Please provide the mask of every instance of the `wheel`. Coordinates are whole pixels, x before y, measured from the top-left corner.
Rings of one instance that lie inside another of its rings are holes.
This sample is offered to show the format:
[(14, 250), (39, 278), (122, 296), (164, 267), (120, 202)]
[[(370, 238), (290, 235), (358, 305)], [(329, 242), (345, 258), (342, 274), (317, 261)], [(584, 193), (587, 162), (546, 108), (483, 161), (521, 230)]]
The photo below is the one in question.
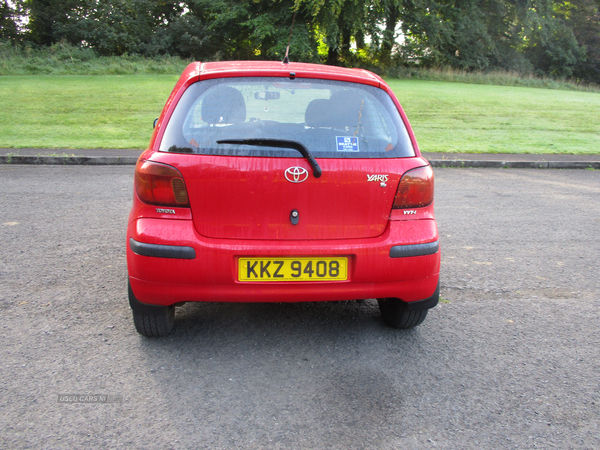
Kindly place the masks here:
[(160, 306), (143, 304), (136, 299), (130, 285), (128, 287), (129, 299), (135, 327), (138, 333), (147, 337), (163, 337), (168, 335), (173, 329), (175, 320), (175, 305), (167, 306)]
[(174, 327), (175, 316), (174, 312), (175, 308), (174, 306), (170, 306), (166, 307), (161, 307), (161, 312), (157, 314), (148, 314), (137, 312), (132, 309), (133, 318), (136, 329), (141, 335), (148, 337), (163, 337), (168, 335)]
[(409, 311), (405, 303), (396, 298), (383, 298), (378, 300), (381, 315), (385, 323), (392, 327), (402, 329), (408, 329), (413, 328), (421, 324), (425, 319), (429, 309), (425, 309), (417, 311)]

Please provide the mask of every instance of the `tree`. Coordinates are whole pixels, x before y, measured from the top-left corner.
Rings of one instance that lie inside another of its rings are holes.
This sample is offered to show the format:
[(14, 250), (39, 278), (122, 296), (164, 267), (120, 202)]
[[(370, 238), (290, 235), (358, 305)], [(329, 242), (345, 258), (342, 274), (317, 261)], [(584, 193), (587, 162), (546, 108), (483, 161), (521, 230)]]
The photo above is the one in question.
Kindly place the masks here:
[(328, 48), (326, 63), (332, 65), (352, 65), (353, 61), (351, 47), (353, 40), (360, 48), (364, 47), (364, 37), (376, 28), (376, 23), (379, 18), (378, 11), (379, 0), (299, 0), (307, 9), (312, 17), (313, 27), (318, 29), (324, 36), (325, 43)]
[(0, 2), (0, 40), (5, 40), (16, 41), (19, 36), (19, 32), (17, 24), (19, 13), (19, 4), (9, 4), (7, 0), (5, 0)]
[(24, 0), (24, 8), (29, 17), (29, 22), (27, 26), (29, 31), (26, 35), (27, 39), (32, 42), (41, 45), (49, 46), (59, 41), (65, 37), (65, 29), (70, 25), (72, 16), (71, 12), (85, 7), (83, 0)]
[[(425, 67), (451, 67), (463, 70), (488, 70), (501, 69), (576, 78), (580, 80), (600, 82), (600, 0), (183, 0), (15, 0), (0, 0), (0, 39), (17, 40), (21, 38), (40, 45), (51, 45), (62, 40), (92, 48), (102, 55), (138, 54), (149, 56), (171, 54), (203, 60), (262, 59), (283, 60), (295, 10), (296, 16), (290, 47), (290, 60), (350, 66), (366, 65), (383, 69), (400, 65), (415, 64)], [(29, 23), (25, 32), (17, 26), (20, 12), (28, 13)], [(402, 30), (403, 44), (398, 43), (398, 27)]]
[(68, 23), (62, 26), (57, 26), (58, 33), (71, 42), (77, 44), (84, 42), (103, 55), (120, 55), (126, 53), (134, 53), (151, 56), (168, 52), (168, 44), (165, 40), (165, 34), (163, 30), (181, 13), (182, 7), (179, 2), (174, 1), (136, 0), (120, 0), (116, 1), (98, 0), (92, 0), (81, 7), (70, 9)]
[[(268, 59), (283, 60), (289, 37), (295, 5), (292, 0), (257, 0), (250, 2), (239, 0), (195, 0), (186, 2), (186, 12), (171, 23), (167, 29), (173, 53), (185, 56), (191, 56), (198, 60), (231, 59)], [(315, 32), (310, 23), (310, 17), (303, 8), (298, 8), (290, 48), (291, 60), (315, 62), (318, 58)]]
[(586, 58), (577, 63), (572, 74), (581, 81), (600, 83), (600, 0), (573, 0), (573, 2), (562, 3), (566, 10), (565, 15), (567, 22), (571, 27), (578, 43), (581, 47), (586, 49)]
[(382, 15), (385, 25), (381, 42), (381, 54), (380, 59), (383, 65), (388, 65), (391, 63), (392, 51), (396, 42), (396, 28), (402, 16), (402, 13), (404, 8), (401, 0), (384, 0), (382, 3)]

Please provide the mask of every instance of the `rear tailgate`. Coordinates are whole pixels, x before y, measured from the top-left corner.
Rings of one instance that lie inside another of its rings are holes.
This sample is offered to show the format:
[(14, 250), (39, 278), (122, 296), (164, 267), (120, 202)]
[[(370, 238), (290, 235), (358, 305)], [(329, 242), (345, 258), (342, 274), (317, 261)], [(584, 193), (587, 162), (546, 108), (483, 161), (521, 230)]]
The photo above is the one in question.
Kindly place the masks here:
[[(301, 158), (240, 157), (193, 155), (178, 155), (177, 166), (185, 179), (191, 206), (194, 224), (198, 233), (206, 237), (215, 238), (284, 240), (347, 239), (375, 237), (381, 235), (386, 228), (400, 178), (405, 171), (422, 164), (421, 158), (373, 159), (318, 159), (324, 174), (319, 178), (315, 178), (307, 161)], [(307, 177), (301, 169), (303, 182), (292, 182), (286, 179), (286, 170), (295, 167), (307, 170)], [(298, 212), (297, 225), (292, 224), (291, 215), (294, 210)]]

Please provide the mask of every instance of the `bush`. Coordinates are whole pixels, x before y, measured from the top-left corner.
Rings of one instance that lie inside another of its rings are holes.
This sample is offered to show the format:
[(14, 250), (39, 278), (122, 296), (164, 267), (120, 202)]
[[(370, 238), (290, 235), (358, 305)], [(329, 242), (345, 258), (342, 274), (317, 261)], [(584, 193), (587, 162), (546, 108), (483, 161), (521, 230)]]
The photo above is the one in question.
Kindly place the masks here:
[[(0, 75), (30, 75), (37, 74), (60, 75), (117, 75), (140, 74), (168, 74), (179, 75), (192, 60), (173, 56), (144, 57), (139, 55), (100, 56), (92, 48), (78, 47), (62, 42), (46, 47), (37, 48), (30, 45), (16, 45), (6, 41), (0, 41)], [(578, 83), (565, 78), (545, 76), (536, 76), (526, 71), (490, 71), (484, 72), (460, 70), (449, 68), (424, 68), (399, 65), (395, 67), (385, 68), (373, 63), (372, 59), (358, 55), (350, 64), (361, 67), (390, 78), (453, 82), (506, 86), (518, 86), (596, 92), (600, 92), (600, 86), (594, 84)]]
[(92, 48), (79, 47), (63, 42), (57, 43), (49, 47), (40, 47), (15, 45), (6, 41), (0, 41), (0, 75), (23, 75), (40, 74), (63, 75), (150, 74), (180, 74), (191, 61), (171, 56), (159, 56), (152, 58), (147, 58), (136, 55), (108, 56), (100, 56)]
[(594, 84), (580, 83), (563, 78), (555, 78), (547, 76), (536, 76), (531, 73), (521, 73), (509, 71), (490, 71), (486, 72), (466, 71), (448, 68), (436, 68), (398, 67), (397, 68), (388, 70), (385, 75), (391, 78), (451, 82), (505, 86), (517, 86), (552, 89), (571, 90), (591, 92), (600, 92), (600, 86)]

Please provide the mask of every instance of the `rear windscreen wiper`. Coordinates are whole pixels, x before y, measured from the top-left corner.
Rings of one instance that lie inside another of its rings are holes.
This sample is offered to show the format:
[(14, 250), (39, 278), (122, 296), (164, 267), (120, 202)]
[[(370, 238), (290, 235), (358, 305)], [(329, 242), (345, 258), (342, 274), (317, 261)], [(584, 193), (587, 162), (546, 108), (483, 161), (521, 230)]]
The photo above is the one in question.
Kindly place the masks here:
[(217, 144), (232, 144), (243, 145), (260, 146), (280, 148), (290, 148), (298, 151), (307, 159), (313, 170), (313, 174), (315, 178), (320, 178), (322, 174), (322, 170), (309, 150), (301, 143), (296, 141), (279, 139), (229, 139), (227, 140), (221, 140), (217, 141)]

